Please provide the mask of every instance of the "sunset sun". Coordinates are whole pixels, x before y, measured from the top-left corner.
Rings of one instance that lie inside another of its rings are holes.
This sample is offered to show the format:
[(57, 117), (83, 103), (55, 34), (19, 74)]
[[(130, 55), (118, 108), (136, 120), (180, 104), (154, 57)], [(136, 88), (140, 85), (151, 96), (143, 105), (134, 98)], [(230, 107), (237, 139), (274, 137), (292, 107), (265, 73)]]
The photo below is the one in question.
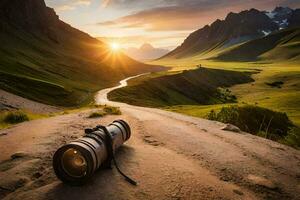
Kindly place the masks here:
[(110, 47), (112, 51), (119, 51), (120, 49), (120, 44), (115, 42), (114, 42), (110, 44)]

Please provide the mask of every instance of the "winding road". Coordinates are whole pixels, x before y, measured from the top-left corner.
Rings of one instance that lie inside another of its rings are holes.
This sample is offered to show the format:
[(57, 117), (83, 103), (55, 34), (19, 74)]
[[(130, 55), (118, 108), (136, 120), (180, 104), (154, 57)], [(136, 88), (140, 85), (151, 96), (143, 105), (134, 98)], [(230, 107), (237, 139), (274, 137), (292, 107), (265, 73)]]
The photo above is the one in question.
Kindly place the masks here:
[[(221, 130), (224, 124), (157, 109), (133, 106), (108, 100), (107, 95), (110, 91), (127, 85), (129, 78), (122, 81), (120, 86), (103, 90), (98, 93), (95, 98), (96, 102), (100, 104), (107, 104), (120, 107), (122, 111), (122, 116), (109, 116), (99, 119), (86, 119), (91, 110), (88, 110), (24, 123), (7, 130), (1, 131), (5, 135), (0, 137), (0, 146), (1, 150), (0, 159), (0, 198), (9, 199), (92, 199), (122, 199), (126, 200), (145, 199), (250, 199), (300, 199), (300, 152), (284, 145), (245, 133), (238, 133)], [(100, 123), (107, 124), (117, 118), (121, 118), (128, 121), (132, 129), (132, 138), (117, 152), (117, 158), (122, 169), (130, 176), (138, 181), (138, 186), (132, 186), (123, 180), (115, 169), (99, 171), (89, 183), (82, 187), (73, 187), (67, 186), (58, 181), (54, 175), (51, 165), (52, 156), (57, 147), (82, 135), (82, 130)], [(17, 158), (9, 158), (16, 152), (21, 152), (21, 156)]]

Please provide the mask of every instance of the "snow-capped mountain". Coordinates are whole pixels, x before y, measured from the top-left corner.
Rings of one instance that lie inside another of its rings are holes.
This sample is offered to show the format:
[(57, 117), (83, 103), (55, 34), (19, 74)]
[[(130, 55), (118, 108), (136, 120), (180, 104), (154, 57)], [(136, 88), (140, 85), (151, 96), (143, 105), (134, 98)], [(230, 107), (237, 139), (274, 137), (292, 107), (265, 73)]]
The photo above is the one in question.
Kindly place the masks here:
[(204, 54), (213, 50), (221, 49), (255, 39), (261, 38), (283, 29), (295, 27), (300, 27), (300, 9), (293, 9), (286, 7), (278, 7), (271, 11), (260, 11), (256, 9), (245, 10), (239, 13), (229, 13), (224, 20), (217, 19), (216, 21), (209, 25), (207, 25), (200, 29), (190, 34), (180, 46), (162, 58), (168, 57), (179, 58), (186, 57), (198, 54)]
[(264, 13), (274, 22), (278, 25), (279, 29), (283, 29), (287, 27), (288, 27), (289, 23), (289, 19), (290, 19), (293, 13), (293, 10), (291, 8), (287, 7), (276, 7), (273, 11), (267, 12)]

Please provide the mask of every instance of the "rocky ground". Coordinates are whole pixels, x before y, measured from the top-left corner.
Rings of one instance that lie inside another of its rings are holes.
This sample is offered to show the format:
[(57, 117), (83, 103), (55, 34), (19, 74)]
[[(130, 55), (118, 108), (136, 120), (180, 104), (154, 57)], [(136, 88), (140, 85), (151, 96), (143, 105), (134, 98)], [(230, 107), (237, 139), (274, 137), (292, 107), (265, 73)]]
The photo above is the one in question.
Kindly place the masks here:
[(27, 110), (34, 113), (44, 114), (49, 113), (57, 112), (61, 110), (60, 108), (55, 107), (29, 100), (16, 95), (10, 93), (0, 89), (0, 111), (13, 110), (19, 110), (19, 109), (23, 110)]

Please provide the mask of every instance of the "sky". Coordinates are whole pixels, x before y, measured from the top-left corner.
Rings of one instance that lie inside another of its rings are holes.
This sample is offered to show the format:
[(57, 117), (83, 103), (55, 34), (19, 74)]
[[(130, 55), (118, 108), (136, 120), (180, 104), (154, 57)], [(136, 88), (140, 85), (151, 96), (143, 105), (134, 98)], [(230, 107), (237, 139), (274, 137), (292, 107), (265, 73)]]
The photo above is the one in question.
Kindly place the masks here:
[(218, 19), (224, 19), (229, 12), (239, 12), (246, 9), (255, 8), (261, 10), (272, 10), (277, 6), (288, 6), (292, 8), (300, 8), (300, 0), (46, 0), (46, 4), (54, 9), (60, 17), (60, 19), (81, 30), (86, 32), (95, 37), (106, 38), (110, 40), (116, 40), (121, 44), (123, 48), (138, 47), (145, 43), (149, 43), (156, 47), (160, 48), (171, 49), (181, 44), (186, 37), (192, 32)]

